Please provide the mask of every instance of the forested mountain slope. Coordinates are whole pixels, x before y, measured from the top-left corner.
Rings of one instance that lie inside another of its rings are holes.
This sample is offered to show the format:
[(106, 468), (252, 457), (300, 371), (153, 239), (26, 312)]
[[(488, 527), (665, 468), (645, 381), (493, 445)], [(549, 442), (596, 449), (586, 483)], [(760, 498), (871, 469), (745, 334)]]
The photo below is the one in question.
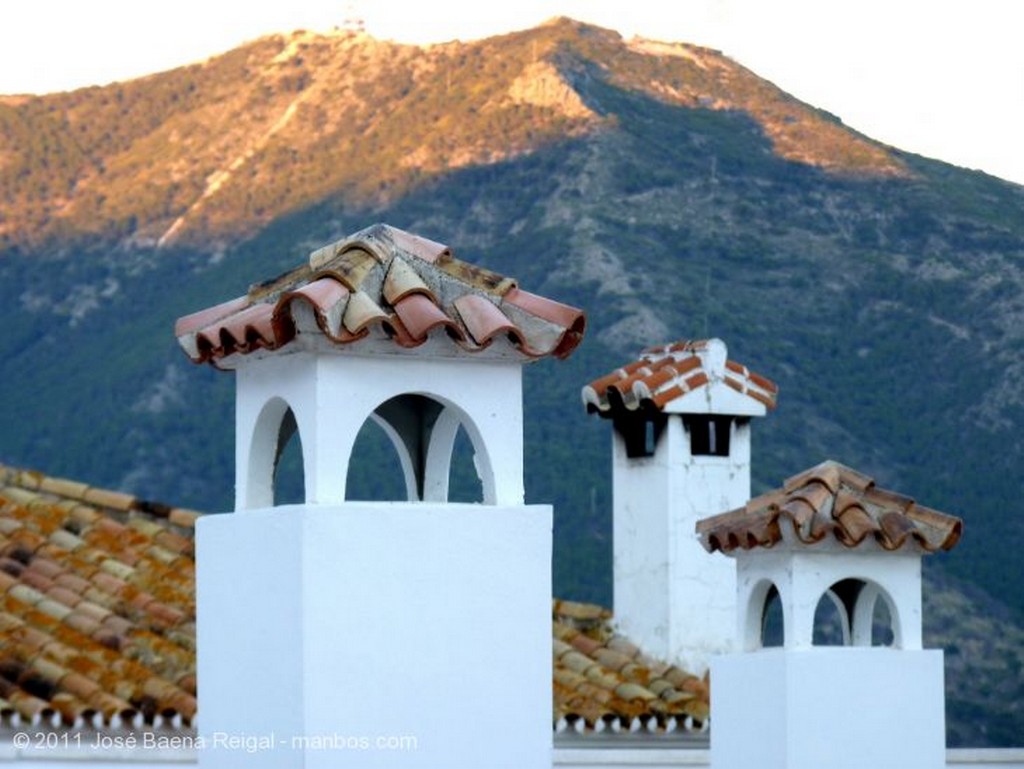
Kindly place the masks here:
[[(936, 638), (965, 632), (950, 698), (952, 735), (966, 743), (1003, 742), (1024, 731), (1017, 703), (1023, 694), (1020, 645), (986, 637), (996, 617), (1011, 639), (1024, 609), (1024, 569), (1015, 551), (1024, 534), (1019, 489), (1024, 455), (1024, 188), (877, 144), (713, 51), (687, 45), (623, 40), (611, 32), (564, 19), (534, 29), (481, 41), (420, 48), (376, 41), (364, 35), (296, 33), (265, 38), (208, 61), (130, 82), (38, 97), (0, 96), (0, 293), (5, 321), (0, 341), (0, 460), (209, 511), (232, 506), (232, 376), (190, 366), (172, 339), (175, 317), (243, 293), (250, 284), (297, 264), (314, 248), (379, 220), (451, 245), (457, 255), (518, 279), (523, 287), (587, 309), (590, 328), (581, 348), (566, 362), (544, 361), (526, 371), (527, 498), (556, 504), (556, 590), (564, 597), (610, 603), (609, 426), (583, 411), (578, 389), (651, 344), (685, 338), (721, 336), (733, 357), (780, 384), (779, 408), (753, 428), (755, 492), (829, 457), (862, 470), (884, 485), (966, 519), (963, 543), (928, 568), (938, 601)], [(380, 447), (366, 437), (370, 461), (352, 482), (363, 493), (386, 493), (374, 472)]]

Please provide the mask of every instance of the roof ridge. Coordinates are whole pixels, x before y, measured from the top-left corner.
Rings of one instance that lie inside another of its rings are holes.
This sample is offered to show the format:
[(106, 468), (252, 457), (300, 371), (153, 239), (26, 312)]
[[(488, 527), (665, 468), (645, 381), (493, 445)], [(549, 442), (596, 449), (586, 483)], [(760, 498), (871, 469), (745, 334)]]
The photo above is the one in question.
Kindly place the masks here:
[(32, 492), (38, 492), (84, 504), (101, 511), (111, 511), (123, 514), (141, 513), (155, 518), (169, 520), (172, 524), (185, 528), (192, 528), (195, 520), (203, 514), (199, 511), (169, 505), (159, 502), (145, 499), (123, 492), (111, 490), (55, 476), (49, 476), (39, 471), (12, 467), (0, 463), (0, 486), (6, 485)]

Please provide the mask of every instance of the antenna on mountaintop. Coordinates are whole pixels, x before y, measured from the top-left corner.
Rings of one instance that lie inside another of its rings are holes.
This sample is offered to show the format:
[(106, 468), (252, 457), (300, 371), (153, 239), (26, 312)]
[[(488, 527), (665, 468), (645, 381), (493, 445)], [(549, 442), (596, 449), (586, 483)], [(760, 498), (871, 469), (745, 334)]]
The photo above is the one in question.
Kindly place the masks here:
[(340, 28), (345, 31), (359, 33), (365, 32), (365, 21), (362, 15), (358, 12), (356, 0), (348, 0), (345, 4), (345, 14)]

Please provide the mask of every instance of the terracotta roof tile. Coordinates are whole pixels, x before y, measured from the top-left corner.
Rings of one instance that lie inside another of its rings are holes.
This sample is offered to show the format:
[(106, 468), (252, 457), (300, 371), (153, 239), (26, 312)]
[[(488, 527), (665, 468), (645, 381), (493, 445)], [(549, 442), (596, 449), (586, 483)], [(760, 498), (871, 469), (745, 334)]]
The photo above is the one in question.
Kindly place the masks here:
[[(191, 527), (198, 513), (100, 493), (81, 484), (50, 482), (46, 477), (0, 466), (0, 717), (61, 727), (88, 725), (98, 728), (153, 725), (166, 720), (189, 727), (196, 713), (194, 570)], [(636, 645), (612, 630), (610, 611), (591, 604), (555, 600), (552, 613), (553, 691), (553, 728), (557, 731), (643, 731), (673, 734), (701, 733), (709, 720), (707, 682), (665, 662), (646, 657)], [(40, 532), (75, 529), (73, 550), (65, 548)], [(40, 490), (44, 486), (76, 493), (71, 499)], [(115, 501), (113, 508), (86, 504), (84, 499)], [(152, 555), (155, 549), (175, 556), (171, 561)], [(50, 548), (44, 555), (33, 549)]]
[[(639, 359), (595, 380), (582, 389), (582, 398), (588, 412), (609, 416), (624, 411), (631, 412), (647, 409), (661, 411), (671, 402), (695, 390), (718, 381), (772, 409), (776, 404), (778, 389), (771, 381), (724, 357), (726, 352), (724, 343), (713, 339), (681, 342), (644, 349)], [(718, 353), (722, 356), (721, 365), (715, 360)]]
[(611, 730), (630, 732), (641, 728), (650, 732), (702, 732), (706, 727), (709, 714), (709, 694), (706, 680), (698, 678), (672, 665), (645, 657), (633, 643), (613, 631), (610, 611), (595, 605), (556, 600), (553, 604), (553, 668), (554, 724), (556, 732), (570, 730), (584, 732)]
[[(0, 466), (0, 701), (0, 711), (35, 724), (52, 717), (65, 727), (85, 723), (106, 728), (125, 720), (150, 724), (166, 718), (188, 725), (196, 712), (194, 677), (194, 570), (191, 526), (197, 514), (68, 481)], [(154, 550), (168, 556), (153, 557)]]
[(247, 295), (179, 319), (174, 328), (181, 346), (193, 361), (231, 368), (237, 356), (260, 350), (277, 350), (305, 335), (315, 340), (318, 336), (335, 345), (350, 345), (372, 337), (393, 340), (398, 348), (416, 348), (440, 334), (449, 337), (455, 349), (476, 354), (493, 347), (496, 354), (514, 353), (528, 359), (550, 356), (567, 357), (581, 341), (586, 322), (582, 311), (519, 289), (513, 280), (456, 259), (445, 246), (380, 223), (312, 253), (307, 264), (249, 289)]
[(466, 294), (454, 300), (453, 304), (474, 343), (480, 347), (487, 347), (498, 334), (507, 334), (513, 345), (521, 347), (525, 341), (515, 324), (492, 302), (477, 294)]
[(835, 542), (852, 549), (870, 542), (887, 551), (913, 547), (925, 553), (951, 549), (960, 539), (963, 524), (960, 519), (917, 504), (908, 497), (876, 487), (872, 479), (833, 461), (827, 461), (787, 480), (783, 488), (752, 499), (742, 508), (704, 519), (697, 524), (697, 532), (705, 548), (711, 552), (718, 550), (728, 553), (738, 549), (748, 550), (757, 547), (772, 547), (781, 541), (797, 546), (811, 546), (823, 542)]

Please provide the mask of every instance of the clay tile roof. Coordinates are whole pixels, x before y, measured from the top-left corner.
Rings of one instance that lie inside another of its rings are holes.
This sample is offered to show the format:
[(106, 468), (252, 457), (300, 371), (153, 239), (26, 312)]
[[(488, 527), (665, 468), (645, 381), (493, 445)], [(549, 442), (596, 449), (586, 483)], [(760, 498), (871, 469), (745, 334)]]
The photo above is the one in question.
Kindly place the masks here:
[(719, 382), (771, 409), (776, 405), (778, 389), (773, 382), (726, 358), (726, 347), (719, 339), (677, 342), (648, 348), (642, 351), (639, 358), (593, 381), (582, 389), (582, 398), (587, 411), (609, 417), (619, 413), (646, 410), (661, 411), (672, 401), (702, 387)]
[(697, 532), (703, 545), (710, 552), (717, 550), (727, 553), (759, 547), (772, 547), (782, 540), (798, 547), (831, 542), (850, 549), (872, 543), (887, 551), (913, 548), (926, 553), (952, 549), (960, 539), (963, 525), (961, 519), (925, 507), (902, 495), (876, 487), (873, 479), (834, 461), (827, 461), (787, 480), (783, 487), (750, 500), (744, 507), (698, 521)]
[(365, 339), (391, 340), (397, 350), (417, 348), (433, 338), (454, 346), (457, 351), (519, 356), (526, 359), (567, 356), (579, 345), (586, 326), (583, 311), (519, 289), (513, 280), (455, 258), (448, 247), (384, 224), (377, 224), (313, 252), (308, 262), (278, 277), (251, 287), (246, 295), (178, 319), (174, 330), (180, 345), (193, 361), (230, 369), (239, 356), (262, 350), (277, 350), (296, 341), (312, 344), (324, 341), (333, 345), (354, 345)]
[(99, 727), (158, 725), (190, 726), (196, 710), (193, 522), (199, 514), (68, 481), (0, 465), (0, 718), (9, 723)]
[(555, 600), (553, 606), (553, 715), (555, 731), (612, 732), (698, 733), (706, 729), (709, 718), (709, 686), (707, 677), (699, 678), (675, 666), (649, 658), (627, 639), (615, 633), (610, 624), (611, 612), (595, 605)]
[[(0, 723), (9, 726), (30, 723), (43, 727), (192, 726), (197, 709), (193, 525), (198, 513), (0, 465)], [(650, 657), (612, 629), (610, 611), (596, 605), (555, 600), (552, 608), (553, 694), (553, 727), (556, 732), (637, 732), (702, 736), (709, 721), (709, 681)]]

